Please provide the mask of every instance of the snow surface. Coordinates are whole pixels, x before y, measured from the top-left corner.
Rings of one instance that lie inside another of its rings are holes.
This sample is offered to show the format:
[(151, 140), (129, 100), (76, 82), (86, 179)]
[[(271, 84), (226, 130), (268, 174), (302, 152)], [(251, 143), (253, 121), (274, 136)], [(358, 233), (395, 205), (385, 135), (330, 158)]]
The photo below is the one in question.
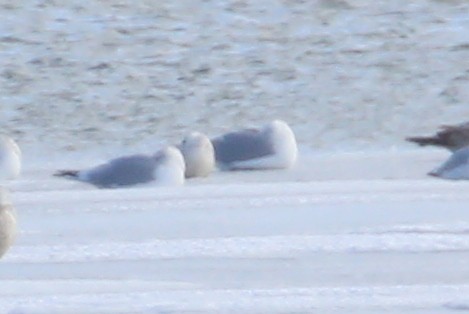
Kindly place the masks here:
[[(448, 152), (432, 148), (418, 149), (402, 140), (405, 136), (432, 133), (438, 125), (468, 121), (469, 39), (469, 3), (465, 0), (314, 0), (308, 1), (286, 0), (155, 1), (143, 0), (82, 1), (27, 0), (18, 2), (0, 1), (0, 129), (17, 140), (24, 154), (24, 170), (19, 180), (1, 183), (11, 190), (19, 225), (18, 240), (0, 261), (0, 313), (16, 314), (63, 313), (455, 313), (469, 312), (469, 183), (432, 179), (425, 175), (448, 157)], [(233, 128), (261, 125), (278, 117), (288, 122), (298, 137), (300, 150), (298, 165), (291, 170), (227, 173), (218, 172), (207, 178), (197, 178), (178, 188), (143, 186), (119, 190), (100, 190), (88, 185), (50, 176), (56, 169), (87, 168), (123, 154), (152, 153), (167, 143), (178, 143), (188, 131), (202, 131), (213, 137)]]
[(254, 0), (192, 0), (176, 1), (116, 0), (91, 3), (75, 0), (24, 0), (19, 3), (3, 0), (0, 4), (0, 127), (18, 140), (21, 146), (37, 143), (70, 150), (79, 150), (98, 145), (148, 144), (163, 139), (177, 144), (187, 132), (197, 130), (214, 137), (234, 128), (262, 125), (271, 120), (281, 118), (291, 124), (301, 144), (317, 149), (336, 150), (403, 145), (402, 137), (434, 131), (438, 125), (465, 121), (469, 115), (469, 38), (469, 3), (465, 0)]
[[(49, 176), (57, 162), (27, 164), (21, 179), (10, 184), (20, 225), (19, 238), (0, 263), (0, 313), (449, 313), (469, 309), (469, 214), (466, 205), (469, 200), (469, 185), (464, 182), (451, 182), (425, 177), (425, 168), (447, 155), (440, 151), (416, 150), (396, 153), (370, 152), (318, 155), (304, 150), (297, 166), (292, 170), (230, 173), (218, 172), (208, 178), (188, 180), (184, 187), (172, 188), (144, 186), (127, 189), (101, 190), (85, 184)], [(74, 163), (73, 153), (63, 153), (62, 163)], [(387, 169), (400, 168), (400, 174)]]

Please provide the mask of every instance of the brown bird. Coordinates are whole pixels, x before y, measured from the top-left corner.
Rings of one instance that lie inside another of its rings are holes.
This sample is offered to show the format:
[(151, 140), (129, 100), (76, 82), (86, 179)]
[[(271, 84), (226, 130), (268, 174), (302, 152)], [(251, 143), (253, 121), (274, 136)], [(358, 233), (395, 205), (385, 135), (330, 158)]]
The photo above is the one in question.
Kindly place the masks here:
[(469, 146), (469, 122), (465, 122), (460, 124), (452, 126), (448, 125), (441, 126), (439, 131), (435, 135), (426, 137), (409, 137), (405, 140), (416, 143), (421, 146), (433, 145), (436, 146), (444, 147), (452, 151), (455, 151), (459, 149), (464, 147)]

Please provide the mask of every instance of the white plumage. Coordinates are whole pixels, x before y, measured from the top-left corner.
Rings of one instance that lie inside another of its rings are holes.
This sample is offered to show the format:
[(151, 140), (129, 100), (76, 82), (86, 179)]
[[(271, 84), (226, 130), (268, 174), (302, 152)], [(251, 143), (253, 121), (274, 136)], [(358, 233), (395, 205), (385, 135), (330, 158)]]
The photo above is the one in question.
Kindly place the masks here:
[(14, 179), (18, 177), (21, 171), (21, 152), (19, 147), (14, 140), (9, 137), (4, 135), (0, 135), (0, 180), (9, 180)]
[(9, 192), (5, 189), (0, 187), (0, 259), (10, 247), (14, 241), (16, 233), (16, 219), (14, 213), (14, 209), (10, 199)]

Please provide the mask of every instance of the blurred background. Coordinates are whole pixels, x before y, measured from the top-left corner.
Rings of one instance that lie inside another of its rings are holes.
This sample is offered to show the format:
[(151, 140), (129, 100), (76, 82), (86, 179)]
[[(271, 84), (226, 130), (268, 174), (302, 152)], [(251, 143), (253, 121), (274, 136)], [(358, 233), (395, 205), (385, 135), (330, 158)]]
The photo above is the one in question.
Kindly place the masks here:
[(403, 141), (404, 136), (432, 133), (441, 124), (458, 123), (469, 119), (469, 2), (464, 0), (390, 0), (380, 1), (358, 0), (192, 0), (178, 1), (122, 0), (86, 2), (79, 0), (25, 0), (14, 3), (2, 0), (0, 7), (0, 131), (14, 137), (22, 147), (48, 145), (60, 151), (74, 151), (96, 147), (129, 146), (140, 143), (177, 141), (189, 131), (196, 130), (215, 136), (229, 129), (256, 126), (276, 118), (284, 119), (292, 126), (301, 145), (317, 150), (355, 150), (411, 146)]

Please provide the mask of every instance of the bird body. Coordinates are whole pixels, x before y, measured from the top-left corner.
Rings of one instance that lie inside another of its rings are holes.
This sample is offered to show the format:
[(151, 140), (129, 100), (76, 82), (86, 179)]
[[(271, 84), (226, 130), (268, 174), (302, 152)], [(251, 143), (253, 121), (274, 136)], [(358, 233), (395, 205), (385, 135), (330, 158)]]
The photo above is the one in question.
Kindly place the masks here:
[(18, 177), (21, 171), (21, 151), (19, 147), (14, 140), (9, 137), (4, 135), (0, 135), (0, 180), (9, 180), (14, 179)]
[(295, 136), (293, 132), (285, 122), (280, 120), (275, 120), (259, 129), (245, 129), (227, 133), (211, 140), (214, 147), (217, 165), (224, 170), (249, 170), (272, 169), (282, 169), (291, 167), (296, 162), (298, 151)]
[(182, 154), (177, 148), (170, 146), (160, 151), (153, 155), (135, 155), (120, 157), (109, 161), (105, 163), (89, 169), (81, 170), (60, 170), (53, 175), (60, 177), (66, 177), (92, 184), (101, 188), (114, 188), (125, 187), (152, 182), (160, 184), (173, 185), (180, 185), (184, 183), (185, 164)]
[(11, 203), (8, 191), (0, 187), (0, 258), (4, 255), (14, 242), (16, 235), (16, 218), (15, 218), (13, 205)]
[(421, 146), (426, 146), (430, 145), (440, 147), (444, 147), (453, 152), (459, 149), (464, 147), (469, 146), (469, 122), (465, 122), (457, 125), (447, 125), (441, 126), (439, 131), (433, 136), (411, 137), (406, 138), (406, 140), (412, 142), (416, 143)]

